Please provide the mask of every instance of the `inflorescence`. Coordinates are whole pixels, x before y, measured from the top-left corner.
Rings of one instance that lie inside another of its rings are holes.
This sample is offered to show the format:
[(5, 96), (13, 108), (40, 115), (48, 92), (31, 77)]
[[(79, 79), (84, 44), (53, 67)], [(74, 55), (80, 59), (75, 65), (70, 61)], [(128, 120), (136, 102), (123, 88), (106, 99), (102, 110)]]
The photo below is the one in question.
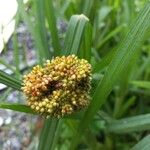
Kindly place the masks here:
[(89, 94), (91, 77), (91, 66), (88, 62), (87, 60), (78, 58), (74, 55), (71, 55), (67, 56), (57, 57), (51, 60), (47, 60), (43, 68), (38, 65), (34, 67), (32, 71), (28, 74), (24, 76), (22, 89), (25, 94), (27, 97), (27, 104), (35, 111), (43, 115), (48, 116), (52, 116), (60, 118), (66, 114), (70, 114), (87, 106), (88, 106), (90, 98)]

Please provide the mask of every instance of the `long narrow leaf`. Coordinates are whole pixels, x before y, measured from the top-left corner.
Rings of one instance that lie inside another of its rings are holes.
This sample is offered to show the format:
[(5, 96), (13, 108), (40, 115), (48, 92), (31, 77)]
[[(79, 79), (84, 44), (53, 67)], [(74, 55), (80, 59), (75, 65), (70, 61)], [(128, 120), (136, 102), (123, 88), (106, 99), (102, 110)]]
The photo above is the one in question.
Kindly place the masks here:
[(150, 135), (148, 135), (145, 137), (132, 148), (129, 150), (149, 150), (150, 148)]
[(60, 54), (60, 49), (61, 49), (59, 41), (58, 33), (56, 24), (56, 20), (54, 10), (53, 3), (52, 5), (53, 1), (51, 0), (45, 0), (45, 3), (46, 15), (49, 27), (49, 29), (51, 33), (52, 40), (52, 44), (54, 49), (54, 53), (56, 56)]
[(105, 43), (110, 39), (117, 34), (122, 30), (124, 30), (122, 29), (126, 26), (124, 25), (125, 24), (121, 25), (109, 33), (104, 39), (99, 42), (98, 43), (96, 47), (96, 49), (98, 49)]
[(88, 18), (86, 16), (82, 15), (76, 15), (72, 16), (69, 23), (68, 30), (66, 34), (65, 41), (64, 54), (66, 51), (66, 55), (71, 54), (77, 54), (79, 50), (81, 43), (82, 38), (84, 33), (84, 30), (88, 21)]
[(91, 58), (91, 54), (92, 40), (92, 28), (90, 24), (88, 23), (87, 23), (84, 30), (82, 41), (81, 47), (78, 55), (82, 58), (83, 58), (89, 61), (90, 63)]
[(15, 71), (18, 77), (20, 76), (20, 64), (19, 66), (20, 62), (20, 61), (19, 57), (20, 59), (19, 55), (20, 53), (19, 52), (18, 37), (16, 31), (16, 29), (18, 25), (20, 17), (21, 16), (17, 15), (15, 17), (15, 32), (14, 30), (12, 41), (13, 39), (13, 47), (14, 51), (13, 49), (14, 61), (16, 69), (16, 71)]
[(82, 1), (82, 13), (89, 17), (93, 3), (95, 1), (87, 0), (86, 1)]
[(42, 45), (43, 49), (40, 50), (43, 55), (44, 58), (49, 59), (50, 59), (50, 54), (48, 42), (47, 38), (47, 34), (45, 24), (45, 8), (44, 1), (38, 0), (33, 1), (35, 2), (35, 8), (36, 20), (35, 24), (36, 23), (38, 34), (39, 35), (38, 38), (40, 38), (41, 43), (40, 44)]
[[(27, 113), (35, 115), (39, 115), (28, 106), (23, 104), (12, 103), (2, 102), (4, 103), (0, 103), (0, 108), (5, 109), (7, 109), (20, 112)], [(63, 116), (65, 117), (63, 118), (70, 119), (75, 119), (76, 120), (81, 118), (81, 115), (77, 113), (70, 115)]]
[[(40, 135), (40, 139), (38, 140), (40, 140), (38, 146), (38, 150), (42, 150), (44, 147), (46, 143), (50, 128), (52, 120), (51, 119), (50, 117), (48, 120), (47, 118), (44, 122), (44, 126), (42, 130)], [(53, 130), (53, 132), (54, 132), (54, 131)]]
[(13, 41), (14, 53), (13, 51), (14, 56), (14, 60), (16, 68), (16, 72), (18, 75), (20, 71), (19, 66), (19, 51), (18, 42), (17, 35), (14, 31), (13, 37)]
[(22, 3), (24, 2), (19, 0), (17, 1), (18, 3), (19, 11), (21, 15), (21, 16), (27, 25), (30, 33), (31, 33), (32, 36), (35, 42), (35, 45), (37, 49), (36, 53), (37, 51), (37, 57), (40, 64), (42, 64), (43, 60), (44, 59), (45, 59), (44, 51), (45, 49), (42, 44), (41, 38), (39, 37), (40, 33), (39, 35), (39, 30), (37, 28), (37, 24), (33, 24), (33, 23), (28, 16), (27, 12), (26, 12), (24, 7), (26, 6)]
[(2, 57), (0, 60), (0, 64), (4, 65), (7, 69), (9, 69), (13, 72), (15, 72), (16, 71), (14, 67), (9, 65)]
[(0, 103), (0, 108), (7, 109), (20, 112), (32, 114), (36, 114), (29, 106), (21, 104), (15, 104), (11, 103), (13, 104), (9, 103)]
[(77, 27), (76, 32), (74, 39), (74, 41), (72, 45), (72, 47), (70, 51), (70, 54), (77, 54), (79, 50), (81, 42), (81, 40), (83, 36), (84, 31), (87, 21), (88, 23), (88, 18), (87, 17), (83, 15), (79, 15), (78, 18), (79, 16), (79, 22)]
[(78, 24), (79, 18), (77, 15), (73, 15), (75, 16), (72, 16), (69, 22), (67, 31), (64, 43), (64, 47), (63, 50), (65, 50), (61, 53), (68, 55), (71, 49), (74, 38), (74, 37), (76, 30)]
[(109, 123), (106, 128), (107, 128), (108, 131), (118, 133), (128, 133), (136, 131), (141, 131), (150, 129), (150, 114), (144, 114), (146, 115), (141, 115), (128, 118), (118, 120), (110, 122)]
[(17, 90), (20, 90), (21, 88), (21, 81), (15, 78), (4, 72), (0, 70), (0, 83), (2, 83)]
[(131, 81), (131, 84), (137, 87), (141, 88), (150, 89), (150, 82), (148, 81)]
[(114, 49), (110, 51), (101, 61), (96, 64), (95, 65), (93, 68), (93, 72), (96, 73), (94, 72), (99, 72), (100, 71), (110, 64), (111, 61), (116, 51), (115, 50), (117, 49)]
[(56, 135), (59, 122), (59, 121), (58, 119), (50, 118), (48, 119), (46, 119), (44, 125), (43, 129), (41, 133), (40, 140), (40, 142), (38, 146), (38, 150), (50, 150), (50, 149), (52, 150), (54, 146), (55, 136)]

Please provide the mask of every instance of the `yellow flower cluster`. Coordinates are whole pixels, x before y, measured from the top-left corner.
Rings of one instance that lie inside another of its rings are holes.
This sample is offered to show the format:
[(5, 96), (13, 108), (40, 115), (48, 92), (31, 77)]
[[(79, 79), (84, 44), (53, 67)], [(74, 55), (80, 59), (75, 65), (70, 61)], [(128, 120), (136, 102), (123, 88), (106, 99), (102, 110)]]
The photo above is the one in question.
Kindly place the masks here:
[(34, 67), (32, 71), (28, 74), (24, 76), (22, 89), (25, 94), (27, 97), (27, 101), (29, 106), (35, 111), (43, 115), (48, 116), (52, 116), (60, 118), (66, 114), (70, 114), (85, 107), (89, 104), (89, 99), (90, 99), (89, 95), (91, 76), (91, 65), (84, 59), (80, 59), (78, 58), (74, 55), (71, 55), (67, 56), (57, 57), (51, 60), (47, 60), (43, 68), (38, 65)]

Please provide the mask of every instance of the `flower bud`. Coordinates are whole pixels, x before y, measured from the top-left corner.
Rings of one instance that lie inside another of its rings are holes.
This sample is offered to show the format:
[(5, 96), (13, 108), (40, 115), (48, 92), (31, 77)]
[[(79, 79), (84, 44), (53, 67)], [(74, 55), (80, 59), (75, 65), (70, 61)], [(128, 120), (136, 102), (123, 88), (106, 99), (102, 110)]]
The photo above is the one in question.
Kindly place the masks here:
[(89, 93), (91, 80), (91, 66), (88, 62), (87, 60), (77, 58), (77, 56), (73, 55), (68, 55), (70, 56), (65, 56), (53, 58), (51, 61), (47, 60), (43, 67), (38, 66), (40, 65), (35, 66), (31, 72), (23, 77), (23, 85), (22, 89), (25, 94), (27, 97), (27, 102), (30, 107), (35, 111), (42, 115), (55, 117), (59, 118), (67, 114), (70, 114), (74, 112), (82, 109), (88, 106), (90, 99)]

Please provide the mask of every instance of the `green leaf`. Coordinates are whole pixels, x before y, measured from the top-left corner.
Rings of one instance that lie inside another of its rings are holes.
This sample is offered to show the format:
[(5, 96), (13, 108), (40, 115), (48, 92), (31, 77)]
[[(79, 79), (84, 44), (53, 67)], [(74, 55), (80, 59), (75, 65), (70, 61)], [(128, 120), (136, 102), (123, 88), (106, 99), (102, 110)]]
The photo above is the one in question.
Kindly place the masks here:
[(91, 59), (91, 57), (92, 53), (91, 55), (92, 40), (92, 27), (88, 22), (85, 27), (83, 35), (82, 46), (79, 52), (79, 55), (80, 57), (85, 59), (89, 61), (90, 63)]
[(93, 3), (94, 3), (94, 1), (88, 0), (84, 1), (82, 1), (81, 4), (82, 9), (82, 13), (89, 17)]
[(16, 30), (19, 23), (20, 17), (18, 14), (19, 13), (16, 13), (15, 18), (15, 28), (12, 39), (13, 45), (13, 50), (14, 48), (13, 53), (14, 60), (13, 58), (13, 60), (16, 68), (15, 72), (18, 78), (20, 75), (20, 58), (19, 54), (20, 56), (19, 47), (18, 38)]
[(110, 39), (116, 35), (117, 34), (124, 29), (125, 25), (123, 25), (125, 24), (121, 25), (109, 33), (108, 35), (98, 42), (97, 41), (96, 49), (98, 49)]
[(8, 96), (12, 90), (11, 88), (7, 88), (1, 95), (0, 99), (0, 103), (1, 102), (7, 101), (6, 100)]
[(149, 150), (150, 148), (150, 135), (148, 135), (145, 137), (140, 141), (132, 148), (129, 150)]
[(48, 22), (50, 33), (51, 31), (52, 43), (54, 50), (55, 57), (56, 56), (60, 54), (60, 49), (61, 49), (59, 41), (58, 33), (56, 23), (55, 13), (54, 8), (52, 3), (54, 2), (51, 0), (45, 0), (45, 1), (46, 17)]
[(6, 73), (0, 70), (0, 83), (2, 83), (17, 90), (21, 90), (21, 81)]
[(121, 106), (119, 110), (118, 109), (118, 113), (116, 117), (119, 118), (117, 117), (121, 118), (120, 117), (127, 113), (130, 107), (134, 105), (132, 104), (135, 104), (136, 98), (135, 96), (132, 97), (128, 99), (125, 99), (125, 100), (124, 104), (123, 102), (121, 103), (120, 101), (121, 105)]
[[(3, 102), (4, 103), (0, 103), (0, 108), (7, 109), (15, 111), (27, 113), (37, 115), (39, 115), (34, 111), (28, 106), (23, 104), (14, 103), (11, 103)], [(67, 119), (79, 120), (81, 117), (80, 113), (75, 113), (71, 115), (67, 115), (63, 117)], [(52, 117), (51, 119), (53, 119)]]
[(13, 39), (13, 45), (14, 49), (13, 53), (14, 57), (14, 64), (15, 62), (16, 70), (15, 71), (18, 76), (20, 74), (19, 63), (19, 50), (18, 43), (17, 34), (14, 30)]
[(77, 54), (80, 48), (81, 43), (84, 32), (85, 27), (88, 22), (88, 18), (82, 14), (80, 15), (76, 15), (72, 16), (69, 23), (68, 28), (65, 39), (64, 46), (64, 51), (63, 53), (67, 52), (66, 53), (66, 55), (73, 54)]
[(7, 103), (0, 103), (0, 108), (7, 109), (11, 110), (25, 113), (36, 114), (29, 106), (21, 104)]
[(150, 89), (150, 82), (148, 81), (131, 81), (131, 84), (137, 87), (141, 88)]
[(65, 38), (64, 45), (64, 49), (63, 47), (64, 51), (61, 53), (65, 54), (65, 51), (67, 56), (70, 52), (74, 38), (74, 37), (76, 30), (79, 20), (79, 17), (77, 15), (73, 15), (75, 16), (72, 16), (69, 22), (68, 27)]
[(34, 1), (35, 5), (35, 12), (36, 20), (35, 22), (37, 31), (38, 37), (40, 41), (41, 46), (42, 44), (43, 49), (39, 50), (41, 51), (41, 54), (43, 54), (43, 58), (50, 59), (51, 54), (50, 56), (50, 54), (48, 42), (47, 38), (47, 34), (45, 22), (45, 4), (43, 0), (42, 1), (40, 0), (36, 0)]
[(145, 115), (140, 115), (136, 116), (123, 119), (117, 120), (116, 120), (109, 122), (107, 126), (106, 125), (106, 130), (111, 132), (118, 133), (129, 133), (137, 131), (140, 132), (140, 131), (149, 130), (150, 128), (150, 114), (143, 114)]
[(80, 138), (83, 134), (83, 133), (92, 120), (94, 116), (100, 108), (105, 102), (108, 96), (117, 82), (118, 80), (121, 76), (126, 70), (131, 61), (132, 61), (136, 58), (137, 54), (139, 51), (139, 49), (145, 40), (145, 36), (146, 36), (150, 27), (150, 3), (147, 3), (143, 9), (139, 14), (137, 18), (130, 27), (127, 34), (118, 47), (111, 62), (108, 67), (106, 73), (105, 73), (103, 78), (99, 83), (97, 87), (93, 96), (93, 100), (92, 100), (90, 105), (85, 114), (79, 125), (77, 133), (74, 137), (72, 142), (71, 149), (75, 149), (77, 145), (80, 140)]
[(114, 56), (114, 55), (116, 51), (116, 49), (112, 49), (103, 59), (96, 64), (94, 65), (93, 70), (94, 73), (97, 72), (101, 71), (103, 69), (110, 64), (111, 61)]
[(46, 119), (44, 125), (44, 126), (41, 133), (40, 140), (38, 147), (38, 150), (44, 150), (42, 149), (47, 150), (53, 150), (54, 148), (54, 144), (53, 146), (55, 138), (57, 132), (57, 128), (59, 124), (59, 120), (58, 119), (50, 118), (48, 119)]
[[(40, 34), (42, 33), (40, 32), (44, 32), (42, 31), (46, 29), (43, 29), (43, 25), (40, 24), (42, 23), (38, 23), (41, 21), (40, 15), (38, 18), (38, 20), (34, 20), (39, 22), (37, 23), (38, 22), (33, 23), (30, 18), (28, 13), (26, 12), (24, 7), (26, 6), (23, 3), (23, 1), (17, 0), (18, 4), (19, 12), (21, 15), (21, 16), (27, 25), (28, 28), (35, 42), (35, 45), (37, 49), (37, 57), (40, 64), (43, 64), (43, 59), (47, 58), (50, 56), (46, 54), (48, 53), (47, 47), (45, 50), (45, 46), (42, 40), (44, 40), (45, 38), (46, 37), (42, 37), (44, 38), (42, 39), (41, 35), (42, 36), (45, 36), (44, 33)], [(42, 22), (43, 24), (45, 23), (43, 22)]]
[(9, 69), (13, 72), (15, 72), (16, 71), (14, 67), (9, 65), (6, 61), (7, 60), (5, 60), (2, 58), (0, 58), (0, 64), (4, 65), (5, 67)]

